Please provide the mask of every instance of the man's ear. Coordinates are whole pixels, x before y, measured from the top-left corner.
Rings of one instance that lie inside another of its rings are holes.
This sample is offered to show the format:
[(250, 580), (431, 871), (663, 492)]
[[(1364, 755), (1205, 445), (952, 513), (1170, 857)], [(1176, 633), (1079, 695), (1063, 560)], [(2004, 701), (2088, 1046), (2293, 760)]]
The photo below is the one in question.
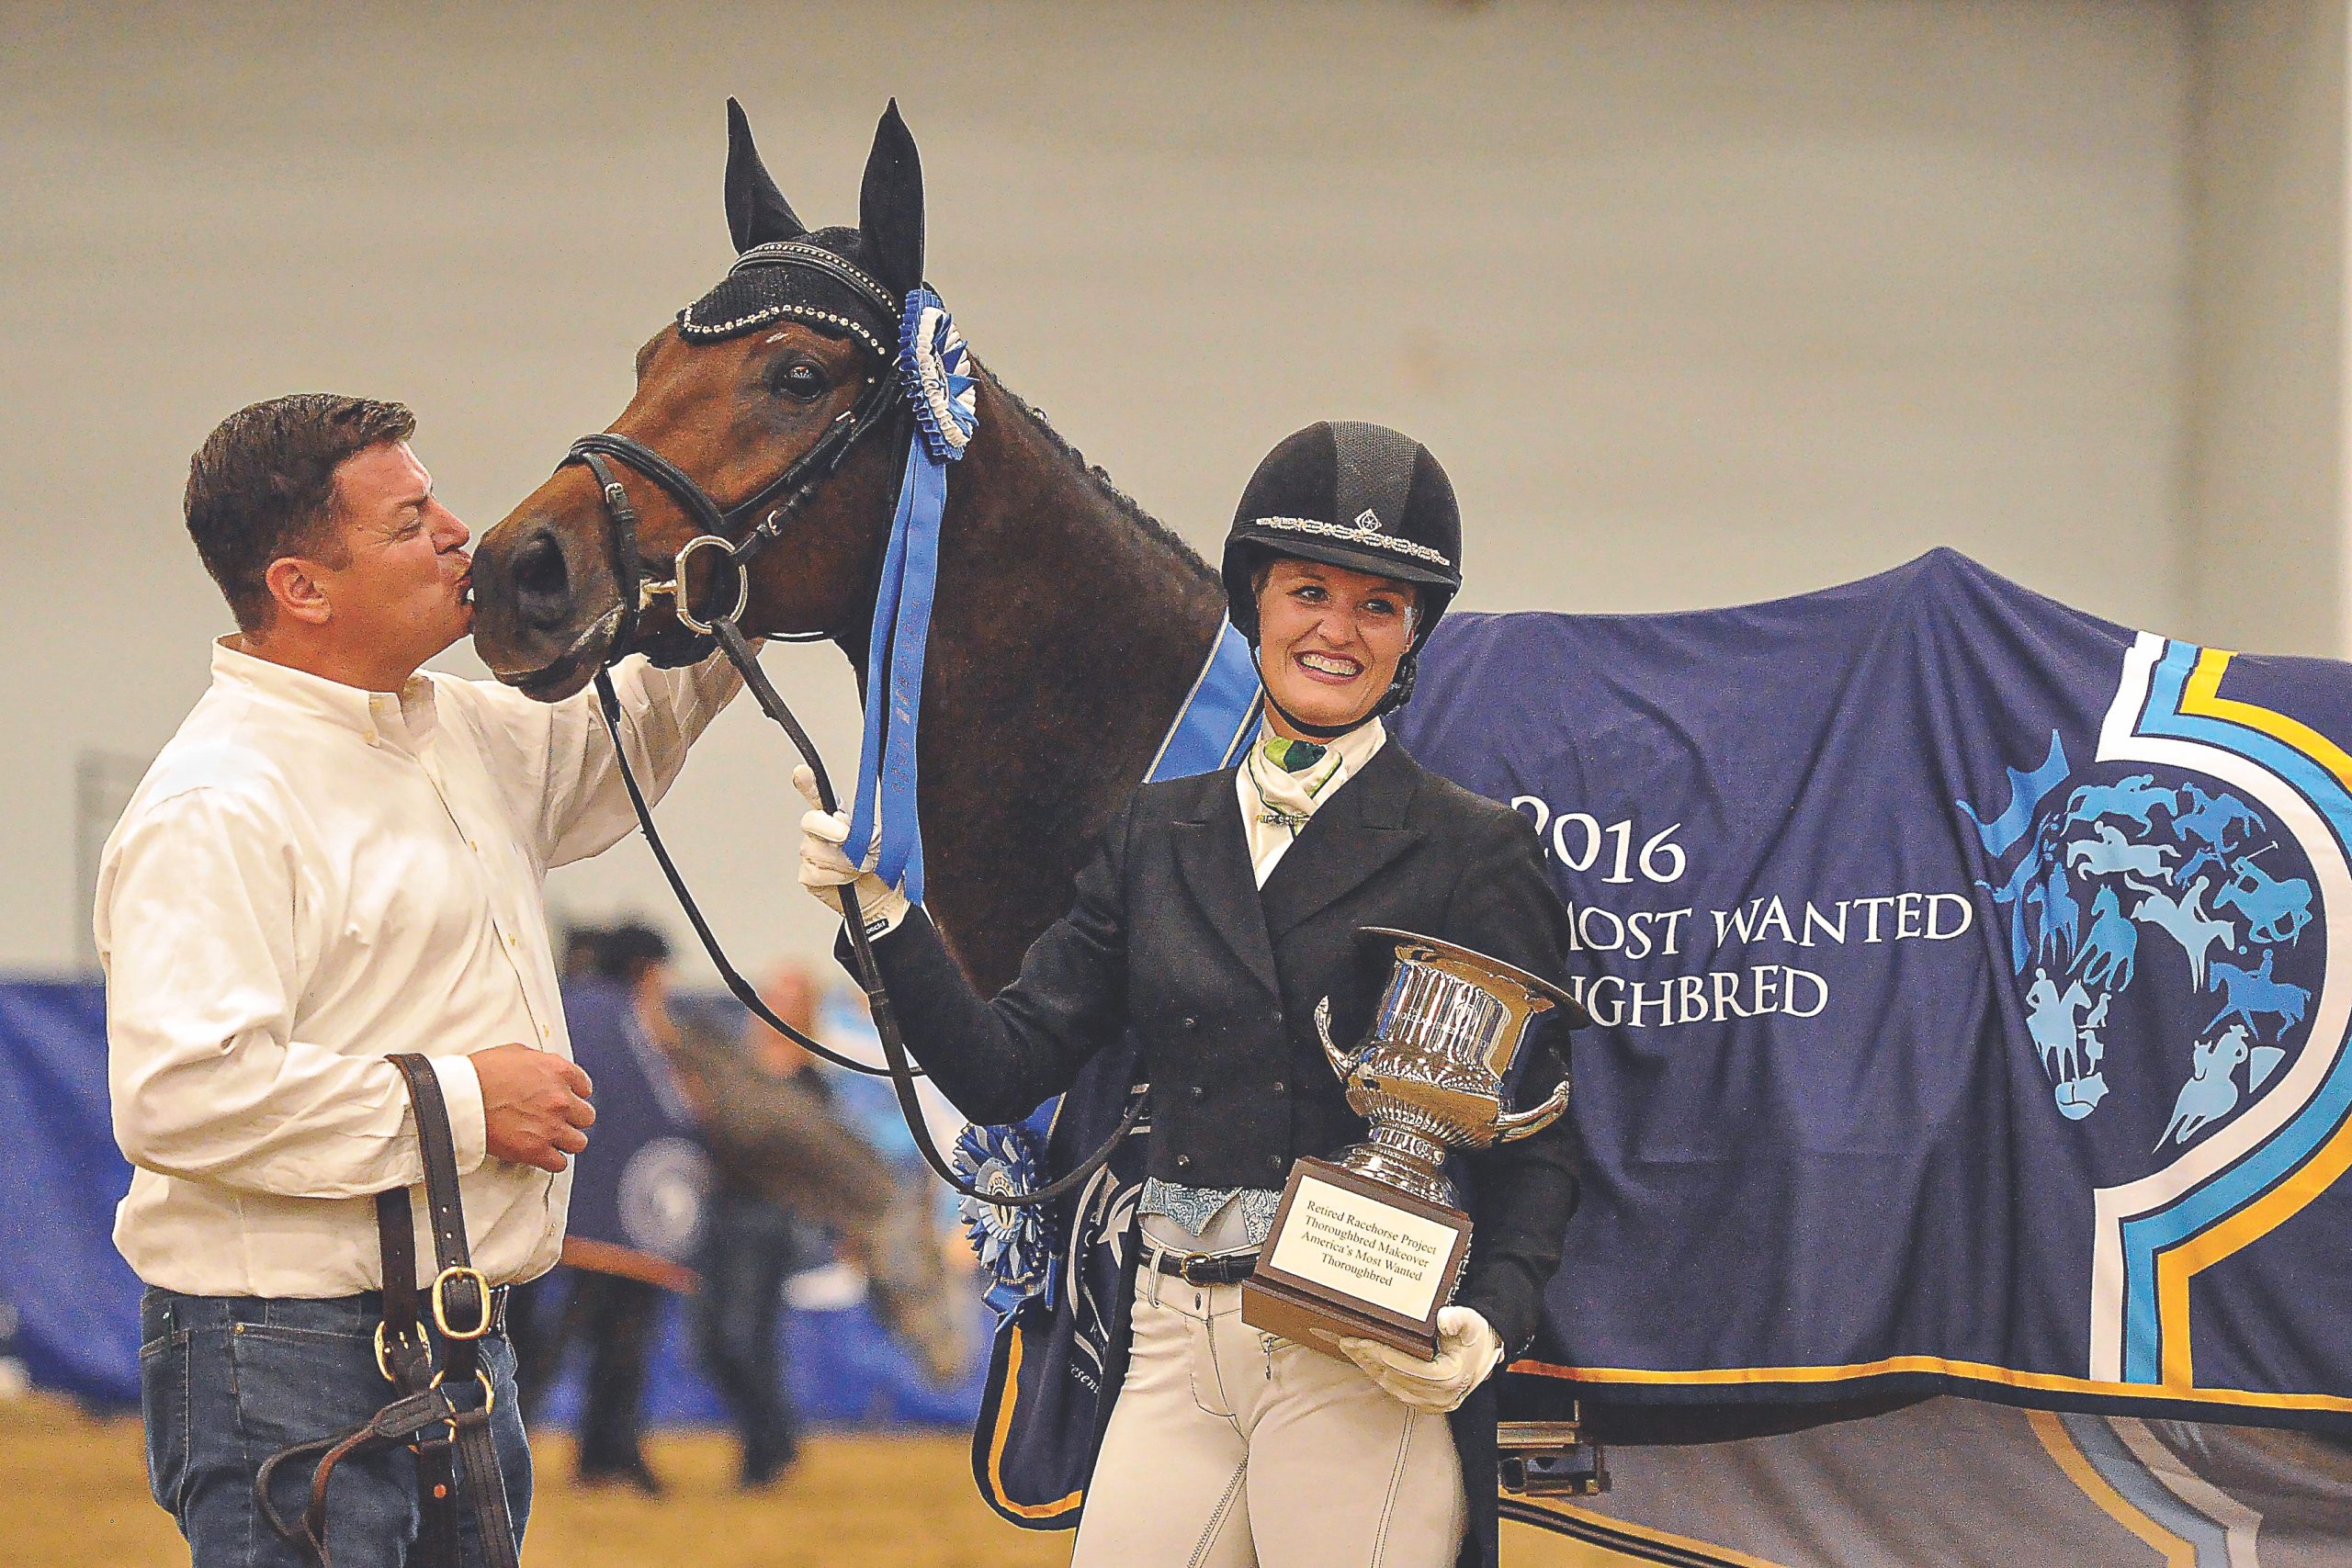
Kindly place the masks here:
[(265, 579), (275, 614), (311, 625), (322, 626), (332, 616), (331, 604), (316, 564), (303, 558), (290, 556), (275, 558), (266, 570)]

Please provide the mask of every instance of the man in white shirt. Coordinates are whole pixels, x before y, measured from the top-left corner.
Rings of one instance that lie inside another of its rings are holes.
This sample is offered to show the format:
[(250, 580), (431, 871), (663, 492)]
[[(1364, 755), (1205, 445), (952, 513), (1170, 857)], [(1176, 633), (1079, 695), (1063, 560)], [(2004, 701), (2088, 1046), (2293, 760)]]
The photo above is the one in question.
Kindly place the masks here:
[[(193, 457), (186, 501), (188, 530), (242, 628), (213, 648), (210, 687), (155, 761), (106, 847), (96, 895), (96, 940), (107, 976), (110, 1086), (117, 1138), (136, 1171), (117, 1215), (116, 1244), (143, 1281), (142, 1385), (153, 1492), (190, 1540), (195, 1568), (298, 1563), (255, 1508), (254, 1471), (274, 1450), (351, 1429), (393, 1395), (375, 1359), (381, 1268), (372, 1193), (422, 1181), (421, 1146), (393, 1053), (429, 1056), (450, 1112), (473, 1262), (499, 1287), (546, 1271), (562, 1245), (571, 1157), (586, 1146), (591, 1083), (571, 1059), (540, 890), (548, 868), (601, 852), (632, 825), (611, 743), (585, 696), (547, 706), (492, 685), (419, 671), (470, 627), (469, 537), (407, 445), (414, 419), (399, 404), (305, 394), (253, 405), (222, 423)], [(693, 669), (616, 671), (633, 761), (658, 795), (740, 681), (717, 660)], [(337, 1568), (399, 1568), (419, 1529), (414, 1461), (398, 1447), (336, 1469), (329, 1539)], [(529, 1464), (503, 1326), (481, 1345), (494, 1394), (492, 1425), (518, 1537), (530, 1497)], [(299, 1517), (308, 1476), (285, 1475), (281, 1512)]]

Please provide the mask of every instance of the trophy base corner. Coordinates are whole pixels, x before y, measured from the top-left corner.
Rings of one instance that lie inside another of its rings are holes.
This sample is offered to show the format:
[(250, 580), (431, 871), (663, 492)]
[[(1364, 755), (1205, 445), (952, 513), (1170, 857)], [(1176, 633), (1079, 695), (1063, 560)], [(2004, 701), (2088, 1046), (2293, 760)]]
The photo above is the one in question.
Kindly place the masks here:
[(1330, 1356), (1345, 1359), (1337, 1342), (1343, 1337), (1368, 1339), (1426, 1359), (1435, 1356), (1439, 1339), (1433, 1320), (1424, 1328), (1408, 1327), (1351, 1307), (1342, 1301), (1258, 1275), (1242, 1281), (1240, 1316), (1245, 1325)]

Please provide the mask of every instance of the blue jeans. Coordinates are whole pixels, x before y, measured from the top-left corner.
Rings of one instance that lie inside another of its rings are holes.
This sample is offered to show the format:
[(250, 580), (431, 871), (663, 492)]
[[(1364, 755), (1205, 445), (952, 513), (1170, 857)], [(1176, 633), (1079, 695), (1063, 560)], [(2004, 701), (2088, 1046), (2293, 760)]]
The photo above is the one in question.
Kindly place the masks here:
[[(151, 1490), (190, 1543), (193, 1568), (305, 1568), (304, 1556), (272, 1531), (254, 1497), (254, 1480), (264, 1460), (281, 1448), (349, 1431), (373, 1416), (395, 1393), (377, 1369), (372, 1340), (379, 1318), (368, 1297), (309, 1300), (187, 1296), (150, 1288), (141, 1304), (141, 1390)], [(414, 1457), (404, 1447), (344, 1461), (334, 1472), (329, 1494), (327, 1541), (337, 1568), (402, 1568), (419, 1529)], [(515, 1391), (514, 1354), (503, 1335), (481, 1340), (481, 1361), (495, 1392), (492, 1427), (516, 1535), (521, 1538), (532, 1494), (530, 1458)], [(273, 1502), (288, 1520), (299, 1518), (309, 1499), (310, 1472), (294, 1462), (273, 1477)], [(468, 1563), (481, 1561), (470, 1509), (461, 1510)]]

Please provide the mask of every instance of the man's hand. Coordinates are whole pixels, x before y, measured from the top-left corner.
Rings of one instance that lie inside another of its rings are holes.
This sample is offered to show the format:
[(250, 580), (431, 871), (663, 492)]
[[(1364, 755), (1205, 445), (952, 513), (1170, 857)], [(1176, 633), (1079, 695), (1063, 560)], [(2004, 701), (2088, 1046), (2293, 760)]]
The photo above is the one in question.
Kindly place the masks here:
[(594, 1124), (596, 1113), (586, 1099), (594, 1092), (590, 1077), (579, 1066), (555, 1054), (512, 1043), (469, 1055), (480, 1082), (485, 1109), (488, 1153), (490, 1156), (560, 1173), (567, 1168), (567, 1156), (579, 1154), (588, 1145), (586, 1128)]

